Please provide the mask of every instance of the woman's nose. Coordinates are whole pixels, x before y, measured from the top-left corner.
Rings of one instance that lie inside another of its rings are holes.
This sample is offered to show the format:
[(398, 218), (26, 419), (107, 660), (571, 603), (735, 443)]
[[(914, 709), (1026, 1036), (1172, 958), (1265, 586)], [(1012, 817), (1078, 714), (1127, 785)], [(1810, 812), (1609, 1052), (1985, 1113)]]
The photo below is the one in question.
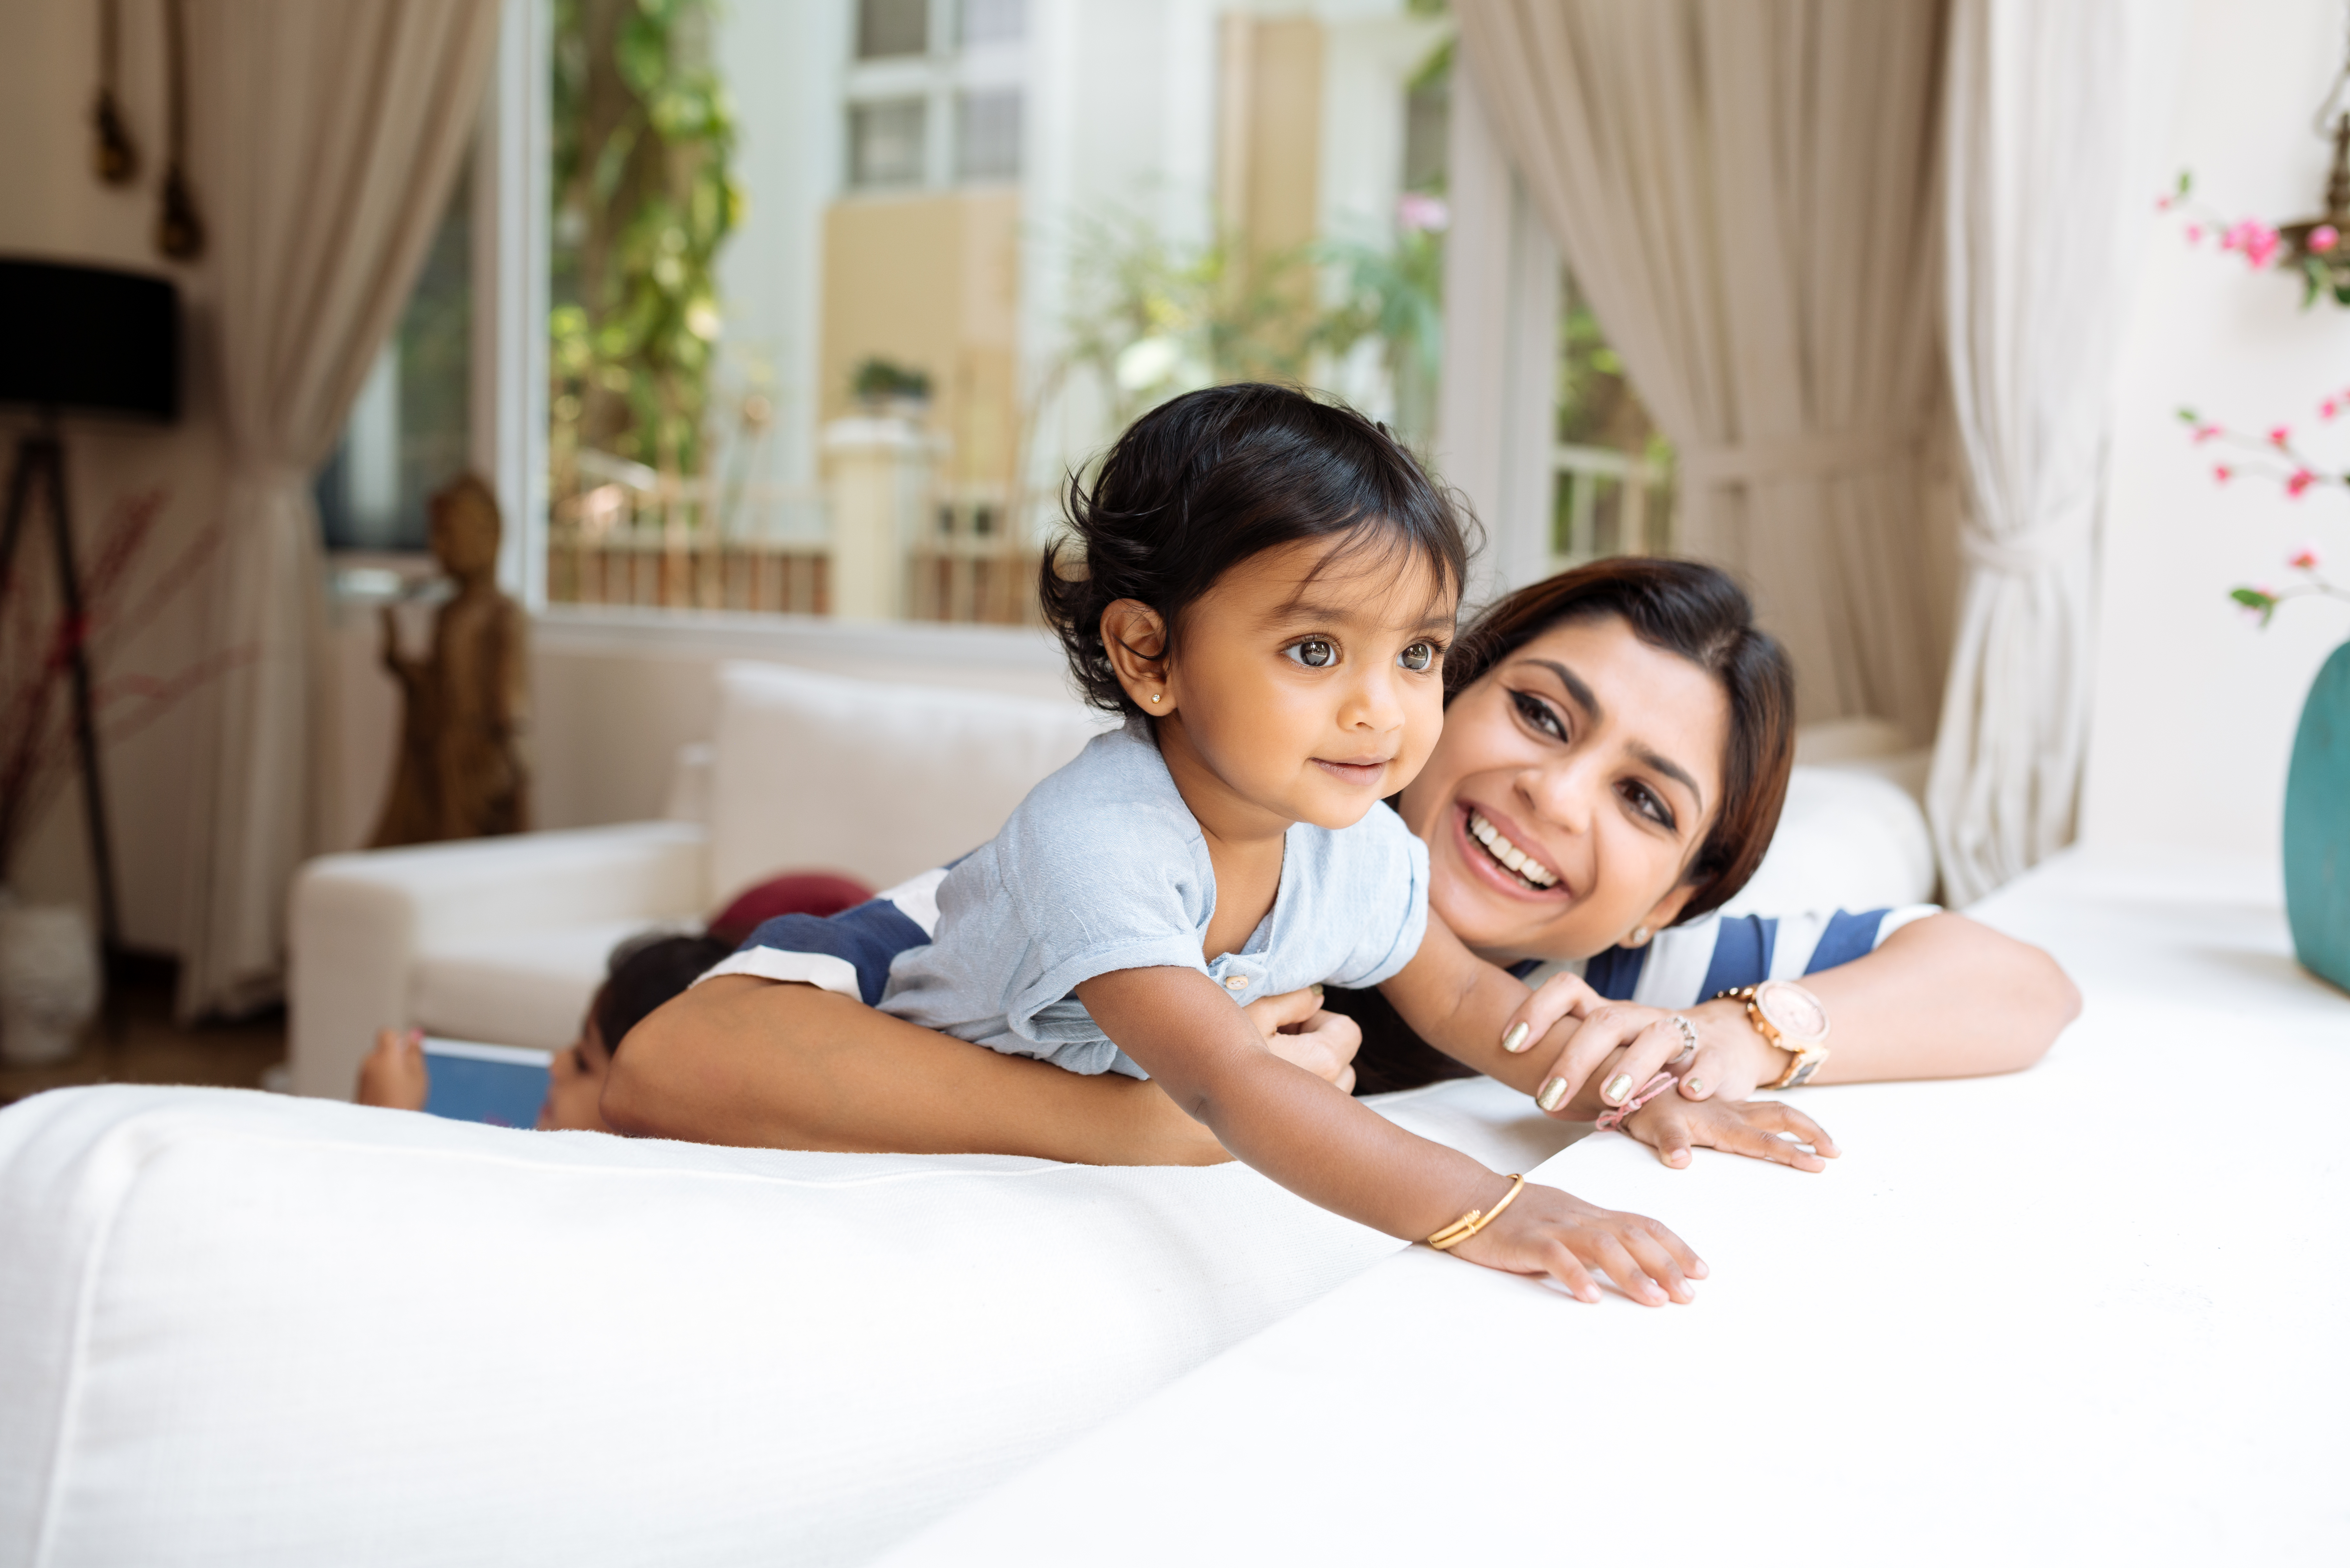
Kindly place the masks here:
[(1578, 835), (1587, 831), (1591, 824), (1595, 790), (1600, 785), (1595, 770), (1570, 756), (1523, 770), (1517, 778), (1518, 789), (1532, 812), (1541, 820)]

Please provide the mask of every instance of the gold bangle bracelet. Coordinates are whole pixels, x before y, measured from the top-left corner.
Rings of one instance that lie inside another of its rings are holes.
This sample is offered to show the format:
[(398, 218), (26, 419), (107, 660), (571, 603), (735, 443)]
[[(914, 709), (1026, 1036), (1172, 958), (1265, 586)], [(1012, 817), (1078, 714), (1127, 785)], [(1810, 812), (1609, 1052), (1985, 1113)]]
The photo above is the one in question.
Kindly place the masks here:
[(1471, 1210), (1461, 1218), (1428, 1238), (1428, 1244), (1440, 1251), (1449, 1251), (1474, 1235), (1499, 1216), (1515, 1199), (1526, 1184), (1524, 1175), (1513, 1175), (1511, 1189), (1489, 1210)]

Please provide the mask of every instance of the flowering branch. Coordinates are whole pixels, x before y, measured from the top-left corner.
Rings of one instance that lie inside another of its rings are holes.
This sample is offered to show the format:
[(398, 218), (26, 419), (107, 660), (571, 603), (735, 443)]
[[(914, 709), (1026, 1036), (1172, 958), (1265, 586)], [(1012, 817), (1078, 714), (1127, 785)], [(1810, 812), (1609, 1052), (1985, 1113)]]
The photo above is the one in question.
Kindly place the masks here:
[(2193, 200), (2191, 174), (2182, 170), (2172, 191), (2157, 199), (2157, 211), (2177, 213), (2185, 220), (2182, 234), (2189, 246), (2199, 246), (2207, 236), (2214, 237), (2219, 252), (2241, 254), (2251, 271), (2265, 270), (2282, 249), (2304, 279), (2303, 306), (2305, 310), (2323, 293), (2329, 293), (2338, 305), (2350, 306), (2350, 246), (2334, 223), (2322, 221), (2277, 226), (2255, 218), (2229, 219), (2216, 209)]

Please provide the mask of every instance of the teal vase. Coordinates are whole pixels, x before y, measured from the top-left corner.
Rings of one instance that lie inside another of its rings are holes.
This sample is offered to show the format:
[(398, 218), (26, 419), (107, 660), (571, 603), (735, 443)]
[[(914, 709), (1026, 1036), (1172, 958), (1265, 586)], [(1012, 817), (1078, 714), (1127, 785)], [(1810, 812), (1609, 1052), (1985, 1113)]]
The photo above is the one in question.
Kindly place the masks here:
[(2350, 643), (2331, 654), (2310, 690), (2298, 731), (2289, 774), (2284, 815), (2283, 857), (2287, 911), (2296, 954), (2307, 970), (2350, 991)]

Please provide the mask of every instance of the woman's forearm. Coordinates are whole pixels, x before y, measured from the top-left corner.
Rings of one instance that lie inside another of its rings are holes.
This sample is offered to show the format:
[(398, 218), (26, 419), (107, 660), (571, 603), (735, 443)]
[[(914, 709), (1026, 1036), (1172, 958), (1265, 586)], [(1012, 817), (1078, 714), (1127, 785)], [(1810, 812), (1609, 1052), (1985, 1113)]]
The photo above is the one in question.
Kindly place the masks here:
[[(1875, 951), (1836, 968), (1804, 977), (1802, 983), (1823, 1000), (1832, 1022), (1829, 1057), (1811, 1081), (1819, 1084), (1974, 1076), (2021, 1070), (2036, 1063), (2079, 1011), (2079, 992), (2046, 952), (1959, 915), (1944, 913), (1919, 919), (1895, 931)], [(1766, 1086), (1783, 1074), (1789, 1056), (1768, 1046), (1752, 1028), (1741, 1003), (1727, 1001), (1707, 1003), (1692, 1013), (1702, 1031), (1727, 1030), (1743, 1037), (1762, 1061), (1757, 1081)]]
[(665, 1005), (631, 1031), (615, 1057), (601, 1104), (606, 1121), (623, 1133), (736, 1146), (856, 1152), (995, 1153), (1095, 1164), (1212, 1165), (1232, 1157), (1153, 1084), (1112, 1075), (1085, 1076), (952, 1040), (816, 988), (730, 974), (700, 984)]

